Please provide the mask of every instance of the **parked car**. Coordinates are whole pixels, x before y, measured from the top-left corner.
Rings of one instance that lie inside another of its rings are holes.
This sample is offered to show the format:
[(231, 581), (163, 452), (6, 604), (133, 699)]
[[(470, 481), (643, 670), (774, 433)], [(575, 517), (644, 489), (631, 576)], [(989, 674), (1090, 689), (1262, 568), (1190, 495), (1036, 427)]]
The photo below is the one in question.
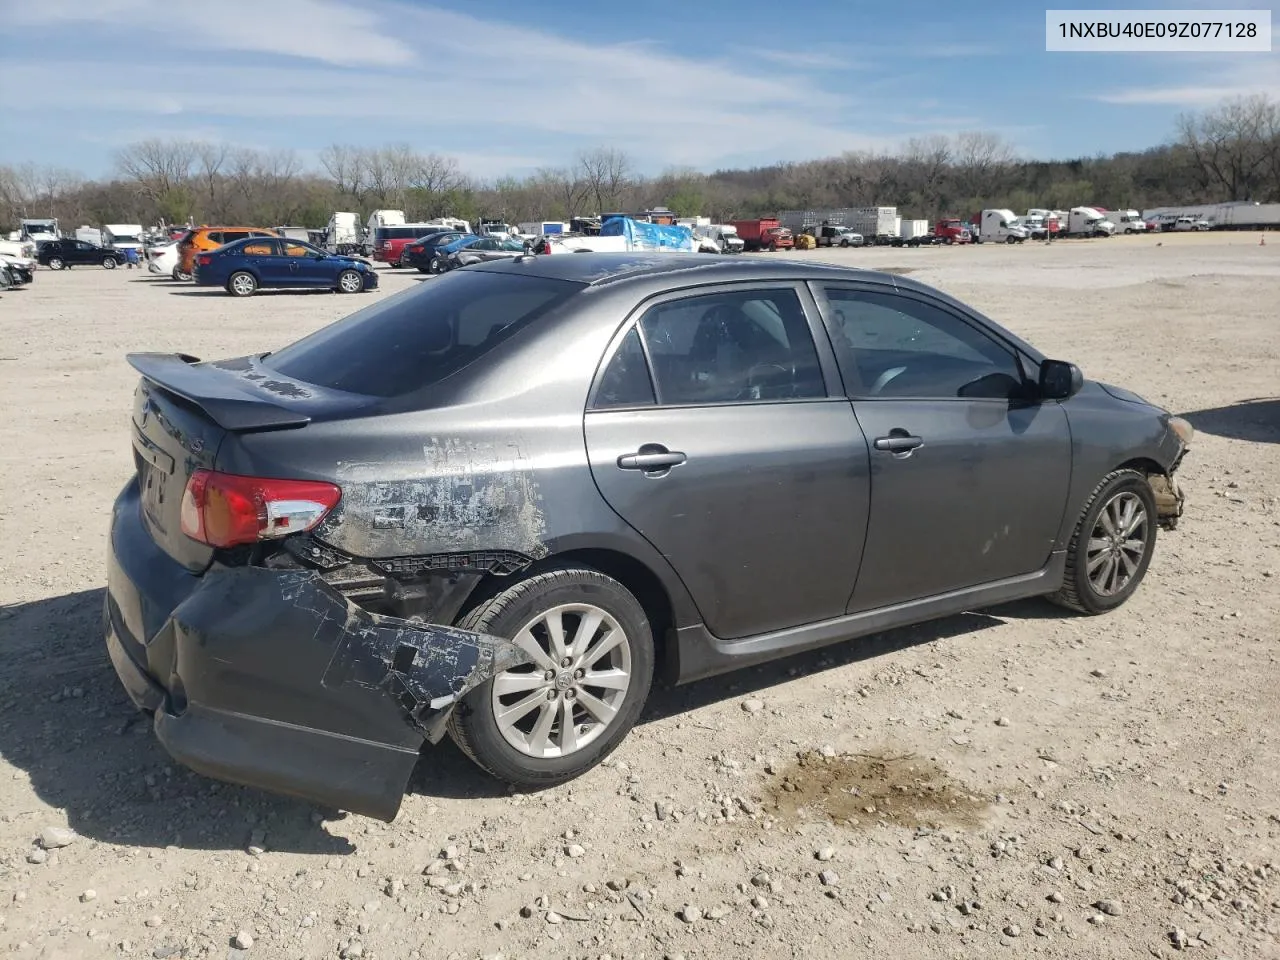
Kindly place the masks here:
[(13, 284), (17, 286), (25, 286), (33, 282), (35, 276), (37, 263), (34, 259), (17, 257), (0, 254), (0, 262), (9, 270)]
[(253, 237), (277, 237), (275, 231), (266, 228), (244, 227), (216, 227), (202, 226), (189, 230), (178, 242), (178, 263), (179, 273), (188, 277), (192, 276), (197, 255), (240, 240)]
[(523, 240), (509, 239), (501, 239), (491, 236), (487, 236), (451, 249), (445, 255), (448, 270), (472, 264), (517, 257), (528, 255), (528, 250)]
[(436, 272), (446, 272), (458, 266), (458, 262), (453, 258), (454, 254), (486, 238), (473, 234), (465, 234), (450, 241), (439, 244), (435, 249), (436, 257)]
[(206, 363), (182, 354), (131, 354), (139, 374), (131, 425), (136, 472), (112, 508), (104, 618), (107, 648), (122, 683), (173, 758), (206, 774), (392, 820), (422, 745), (448, 733), (490, 774), (522, 787), (543, 787), (584, 774), (616, 747), (639, 717), (657, 670), (682, 683), (902, 625), (1040, 594), (1088, 615), (1113, 611), (1136, 591), (1154, 555), (1157, 525), (1175, 526), (1184, 502), (1175, 475), (1193, 437), (1188, 423), (1121, 388), (1091, 381), (960, 302), (907, 277), (793, 261), (678, 254), (543, 256), (477, 264), (381, 301), (275, 352)]
[(267, 237), (251, 237), (197, 255), (192, 277), (197, 285), (222, 287), (235, 296), (250, 296), (264, 288), (313, 288), (328, 289), (343, 293), (357, 293), (377, 288), (377, 274), (369, 263), (359, 258), (332, 254), (298, 241)]
[(1176, 218), (1171, 229), (1178, 232), (1187, 231), (1198, 232), (1203, 231), (1207, 231), (1211, 228), (1211, 224), (1206, 220), (1190, 216), (1183, 216)]
[(124, 255), (119, 252), (84, 241), (72, 239), (45, 240), (39, 244), (36, 258), (38, 263), (57, 271), (77, 265), (98, 265), (108, 269), (113, 269), (124, 262)]
[(405, 246), (401, 259), (404, 266), (414, 268), (423, 273), (441, 273), (441, 263), (438, 253), (440, 247), (472, 235), (454, 231), (445, 231), (424, 236)]
[(153, 274), (170, 277), (175, 280), (183, 281), (192, 279), (189, 274), (183, 273), (179, 265), (180, 256), (178, 242), (172, 240), (149, 246), (145, 249), (148, 271)]
[(814, 229), (813, 233), (817, 246), (861, 247), (864, 243), (864, 237), (849, 227), (837, 225), (824, 224)]

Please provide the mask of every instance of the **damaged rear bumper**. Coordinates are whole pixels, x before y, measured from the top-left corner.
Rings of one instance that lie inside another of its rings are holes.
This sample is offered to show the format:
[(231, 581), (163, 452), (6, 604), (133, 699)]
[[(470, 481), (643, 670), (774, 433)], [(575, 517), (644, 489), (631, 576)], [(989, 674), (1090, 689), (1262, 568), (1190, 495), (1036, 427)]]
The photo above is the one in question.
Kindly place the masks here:
[(154, 713), (156, 735), (174, 759), (202, 774), (388, 820), (394, 819), (423, 741), (438, 742), (457, 698), (495, 674), (528, 658), (510, 641), (453, 628), (376, 615), (355, 606), (310, 571), (214, 566), (198, 577), (185, 570), (155, 544), (140, 520), (135, 484), (127, 486), (113, 512), (104, 623), (108, 651), (120, 680), (136, 706)]

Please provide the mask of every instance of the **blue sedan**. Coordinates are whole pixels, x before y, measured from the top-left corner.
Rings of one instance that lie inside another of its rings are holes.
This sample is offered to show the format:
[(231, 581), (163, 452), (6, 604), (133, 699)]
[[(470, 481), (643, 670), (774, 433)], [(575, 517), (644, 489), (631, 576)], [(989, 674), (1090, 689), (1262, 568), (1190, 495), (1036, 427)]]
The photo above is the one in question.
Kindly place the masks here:
[(377, 274), (367, 262), (358, 258), (331, 254), (301, 242), (267, 237), (252, 237), (227, 244), (197, 256), (192, 276), (196, 285), (221, 286), (234, 296), (251, 296), (261, 288), (297, 288), (328, 289), (343, 293), (355, 293), (375, 289), (378, 283)]

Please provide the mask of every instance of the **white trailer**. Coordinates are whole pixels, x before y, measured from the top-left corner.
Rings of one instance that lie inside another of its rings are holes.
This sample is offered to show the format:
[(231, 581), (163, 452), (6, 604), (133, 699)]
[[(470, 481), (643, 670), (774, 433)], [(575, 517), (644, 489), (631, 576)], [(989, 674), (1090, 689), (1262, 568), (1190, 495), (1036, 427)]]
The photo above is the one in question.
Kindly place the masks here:
[(902, 219), (900, 227), (899, 235), (903, 240), (908, 240), (923, 236), (929, 233), (930, 228), (928, 219)]
[(808, 210), (786, 210), (779, 213), (777, 218), (782, 226), (786, 227), (794, 233), (806, 232), (813, 233), (823, 225), (842, 226), (862, 235), (868, 244), (874, 243), (876, 237), (893, 237), (899, 235), (899, 217), (896, 207), (860, 207), (856, 208), (835, 208)]
[(1029, 228), (1018, 223), (1018, 219), (1011, 209), (996, 208), (981, 211), (979, 226), (979, 237), (982, 242), (994, 242), (1017, 243), (1023, 242), (1031, 236)]
[(1280, 203), (1263, 204), (1249, 201), (1239, 201), (1220, 204), (1172, 206), (1149, 209), (1143, 212), (1146, 219), (1159, 222), (1170, 230), (1178, 218), (1187, 216), (1197, 219), (1208, 220), (1214, 229), (1258, 230), (1271, 229), (1280, 229)]

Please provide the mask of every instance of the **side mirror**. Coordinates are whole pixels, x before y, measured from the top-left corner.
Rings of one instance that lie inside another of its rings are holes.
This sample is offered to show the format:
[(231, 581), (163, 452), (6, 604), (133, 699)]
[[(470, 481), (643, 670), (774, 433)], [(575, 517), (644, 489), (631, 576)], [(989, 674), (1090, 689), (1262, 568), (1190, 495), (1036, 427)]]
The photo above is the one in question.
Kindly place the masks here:
[(1046, 360), (1040, 365), (1039, 390), (1041, 399), (1050, 400), (1065, 400), (1079, 392), (1083, 385), (1084, 379), (1081, 371), (1075, 364), (1058, 360)]

